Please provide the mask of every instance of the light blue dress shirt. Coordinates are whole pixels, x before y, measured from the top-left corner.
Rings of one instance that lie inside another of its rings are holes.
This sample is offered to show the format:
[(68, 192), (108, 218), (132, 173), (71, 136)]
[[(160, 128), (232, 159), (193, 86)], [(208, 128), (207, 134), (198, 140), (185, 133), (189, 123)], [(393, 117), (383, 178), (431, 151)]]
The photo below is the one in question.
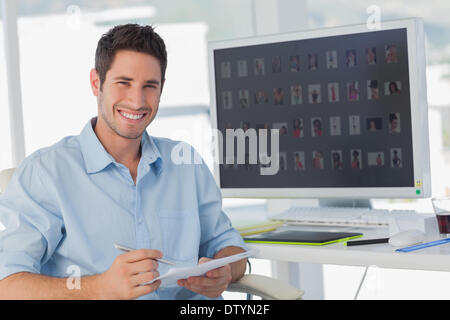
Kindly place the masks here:
[[(172, 148), (180, 142), (164, 138), (150, 137), (145, 131), (141, 141), (141, 158), (139, 163), (136, 184), (125, 166), (116, 162), (106, 151), (98, 139), (93, 129), (97, 118), (93, 118), (85, 127), (79, 136), (66, 137), (55, 145), (40, 150), (27, 157), (16, 170), (5, 193), (0, 195), (0, 221), (6, 229), (0, 232), (0, 280), (16, 272), (31, 272), (57, 277), (75, 276), (78, 269), (82, 276), (105, 272), (121, 252), (114, 248), (114, 243), (130, 247), (157, 249), (163, 252), (164, 257), (182, 266), (197, 264), (199, 257), (213, 257), (217, 251), (228, 246), (246, 247), (238, 232), (232, 228), (229, 220), (222, 210), (222, 200), (220, 192), (206, 164), (175, 164), (171, 159)], [(204, 297), (175, 285), (163, 288), (141, 298), (152, 299), (200, 299)], [(168, 266), (160, 263), (158, 271), (163, 274), (168, 270)], [(195, 150), (190, 148), (194, 160)]]

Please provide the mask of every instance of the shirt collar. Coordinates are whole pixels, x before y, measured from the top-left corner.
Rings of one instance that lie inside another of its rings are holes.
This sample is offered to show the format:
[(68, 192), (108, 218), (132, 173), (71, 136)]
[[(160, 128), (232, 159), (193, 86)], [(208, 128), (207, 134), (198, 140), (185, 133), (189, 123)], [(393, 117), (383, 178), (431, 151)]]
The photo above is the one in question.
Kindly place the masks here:
[[(98, 119), (94, 117), (86, 124), (79, 137), (80, 141), (81, 149), (83, 156), (87, 173), (91, 174), (101, 171), (112, 163), (118, 164), (111, 155), (107, 152), (94, 132), (94, 128)], [(156, 172), (158, 173), (162, 170), (162, 158), (159, 150), (152, 139), (145, 130), (141, 140), (141, 161), (143, 161), (149, 165), (154, 164)]]
[(162, 157), (160, 151), (155, 143), (153, 138), (144, 130), (141, 141), (141, 162), (147, 163), (149, 165), (153, 165), (158, 175), (162, 171)]

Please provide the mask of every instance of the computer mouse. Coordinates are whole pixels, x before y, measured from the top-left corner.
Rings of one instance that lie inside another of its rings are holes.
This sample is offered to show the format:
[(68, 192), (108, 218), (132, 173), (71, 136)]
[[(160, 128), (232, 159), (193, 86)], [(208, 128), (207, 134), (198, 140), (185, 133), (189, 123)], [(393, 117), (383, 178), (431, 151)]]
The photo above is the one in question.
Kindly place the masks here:
[(404, 247), (420, 243), (424, 241), (425, 239), (425, 233), (419, 230), (413, 229), (411, 230), (402, 231), (390, 237), (389, 241), (389, 245), (390, 244), (394, 246)]

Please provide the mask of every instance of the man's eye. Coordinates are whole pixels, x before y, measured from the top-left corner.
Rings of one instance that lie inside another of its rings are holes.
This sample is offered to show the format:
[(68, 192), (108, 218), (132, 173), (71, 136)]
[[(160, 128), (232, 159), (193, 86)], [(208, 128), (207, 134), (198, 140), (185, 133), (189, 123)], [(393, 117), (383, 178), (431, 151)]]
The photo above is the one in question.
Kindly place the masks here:
[(120, 83), (118, 84), (125, 85), (129, 85), (129, 83), (127, 82), (122, 81), (117, 83)]
[(144, 88), (156, 88), (156, 86), (152, 85), (145, 85)]

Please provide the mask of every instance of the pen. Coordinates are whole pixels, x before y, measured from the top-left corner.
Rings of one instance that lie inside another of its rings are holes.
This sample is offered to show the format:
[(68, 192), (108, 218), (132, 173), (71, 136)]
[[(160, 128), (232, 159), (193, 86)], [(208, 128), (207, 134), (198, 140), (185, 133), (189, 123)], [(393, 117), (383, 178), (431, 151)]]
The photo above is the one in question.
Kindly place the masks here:
[[(114, 246), (115, 248), (125, 252), (127, 252), (132, 251), (137, 249), (135, 249), (129, 248), (122, 245), (116, 244), (114, 244)], [(157, 261), (161, 263), (162, 263), (174, 266), (176, 264), (172, 262), (164, 259), (154, 259)]]
[(403, 248), (397, 249), (395, 250), (398, 252), (408, 252), (417, 250), (425, 248), (439, 245), (444, 244), (450, 242), (450, 238), (445, 238), (447, 239), (443, 239), (425, 243), (415, 245)]
[(362, 240), (348, 241), (346, 242), (347, 246), (363, 245), (374, 244), (383, 243), (387, 243), (389, 242), (389, 238), (381, 238), (377, 239), (372, 239)]

